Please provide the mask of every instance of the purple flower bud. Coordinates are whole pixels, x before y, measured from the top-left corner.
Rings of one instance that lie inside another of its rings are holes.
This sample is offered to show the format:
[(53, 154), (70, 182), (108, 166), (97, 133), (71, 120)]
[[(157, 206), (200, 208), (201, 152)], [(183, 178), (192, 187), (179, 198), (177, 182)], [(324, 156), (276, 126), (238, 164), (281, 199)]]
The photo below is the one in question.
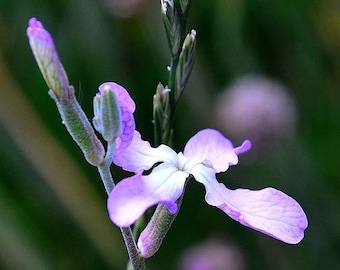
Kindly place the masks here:
[(29, 43), (37, 63), (43, 76), (45, 81), (50, 89), (54, 92), (55, 96), (59, 99), (68, 99), (70, 95), (69, 94), (69, 84), (67, 76), (65, 71), (61, 63), (52, 38), (50, 34), (44, 27), (42, 23), (33, 17), (29, 20), (29, 24), (27, 30), (27, 35), (29, 39)]

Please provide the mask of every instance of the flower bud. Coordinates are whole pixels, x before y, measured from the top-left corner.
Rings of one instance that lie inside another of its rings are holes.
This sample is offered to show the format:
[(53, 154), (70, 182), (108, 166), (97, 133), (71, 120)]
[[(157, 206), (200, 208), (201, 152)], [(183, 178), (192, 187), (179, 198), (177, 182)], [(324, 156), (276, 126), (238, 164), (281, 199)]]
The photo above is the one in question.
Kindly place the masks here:
[(179, 99), (186, 85), (191, 73), (193, 66), (195, 54), (196, 42), (196, 31), (193, 29), (186, 37), (183, 43), (182, 50), (179, 57), (179, 61), (178, 66), (176, 72), (176, 80), (175, 99), (176, 103)]
[(144, 258), (148, 258), (154, 255), (159, 249), (165, 237), (176, 217), (179, 211), (178, 211), (181, 206), (184, 194), (184, 191), (180, 198), (176, 202), (178, 209), (175, 214), (171, 214), (166, 205), (160, 204), (157, 207), (151, 219), (144, 230), (141, 233), (138, 240), (137, 245), (139, 249), (140, 255), (144, 257)]
[(29, 43), (37, 63), (43, 76), (45, 81), (50, 89), (54, 92), (54, 94), (59, 100), (64, 99), (70, 98), (69, 88), (69, 84), (67, 76), (65, 71), (61, 63), (52, 38), (49, 32), (45, 30), (43, 24), (34, 17), (29, 20), (29, 25), (27, 29), (27, 35), (29, 39)]
[(145, 229), (144, 229), (140, 235), (137, 243), (140, 253), (144, 258), (148, 258), (154, 255), (159, 249), (161, 245), (177, 214), (173, 215), (170, 213), (166, 206), (162, 205), (158, 205), (156, 210), (152, 218)]
[(97, 131), (101, 133), (104, 139), (109, 142), (113, 141), (121, 135), (122, 131), (121, 109), (117, 97), (110, 84), (106, 84), (101, 88), (99, 93), (95, 96), (93, 102), (94, 110), (94, 114), (93, 123)]
[(157, 86), (156, 92), (153, 98), (153, 119), (154, 123), (155, 141), (156, 145), (163, 143), (169, 144), (169, 138), (171, 138), (171, 131), (172, 133), (171, 125), (171, 121), (170, 117), (171, 113), (170, 98), (170, 94), (171, 90), (169, 88), (165, 87), (160, 83)]
[(161, 9), (163, 17), (163, 20), (167, 37), (170, 48), (171, 53), (173, 57), (178, 55), (180, 49), (182, 36), (182, 29), (181, 25), (180, 16), (173, 0), (161, 0)]

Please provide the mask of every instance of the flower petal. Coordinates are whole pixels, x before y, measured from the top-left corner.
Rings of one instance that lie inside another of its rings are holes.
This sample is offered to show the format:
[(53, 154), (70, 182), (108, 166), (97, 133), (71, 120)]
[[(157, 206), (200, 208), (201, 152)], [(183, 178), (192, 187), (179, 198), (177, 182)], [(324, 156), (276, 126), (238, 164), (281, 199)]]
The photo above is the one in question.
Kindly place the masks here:
[(108, 87), (114, 91), (120, 104), (122, 107), (126, 107), (128, 111), (130, 111), (132, 114), (135, 110), (135, 104), (133, 100), (126, 89), (120, 85), (114, 82), (105, 82), (99, 86), (99, 91), (101, 92), (107, 87)]
[(247, 140), (239, 147), (234, 148), (231, 142), (226, 138), (218, 131), (213, 129), (204, 129), (195, 134), (187, 143), (184, 149), (184, 154), (187, 158), (194, 159), (200, 162), (205, 161), (206, 165), (210, 166), (214, 168), (216, 172), (226, 171), (230, 165), (236, 165), (238, 162), (238, 154), (248, 151), (251, 147), (251, 143)]
[(146, 210), (150, 207), (157, 204), (162, 204), (166, 205), (172, 214), (176, 213), (178, 208), (176, 202), (182, 193), (188, 173), (178, 171), (172, 164), (164, 163), (158, 166), (148, 175), (144, 175), (138, 174), (125, 179), (118, 183), (109, 196), (107, 205), (110, 217), (113, 223), (120, 227), (127, 227), (134, 223), (137, 219), (141, 217)]
[(134, 134), (135, 126), (135, 122), (133, 114), (135, 110), (135, 104), (133, 100), (126, 89), (118, 84), (113, 82), (105, 82), (99, 86), (99, 90), (102, 96), (105, 89), (109, 89), (114, 92), (119, 104), (120, 110), (121, 116), (120, 114), (121, 120), (121, 129), (122, 131), (120, 135), (116, 140), (116, 154), (118, 154), (126, 148), (130, 144)]
[(122, 129), (122, 133), (116, 140), (116, 153), (114, 154), (118, 155), (129, 146), (134, 136), (135, 127), (135, 122), (133, 114), (125, 107), (121, 107), (121, 111)]
[(304, 231), (308, 225), (307, 218), (302, 208), (295, 200), (284, 193), (273, 188), (268, 188), (254, 191), (246, 189), (229, 190), (222, 184), (217, 182), (215, 175), (212, 169), (200, 164), (191, 172), (197, 181), (205, 185), (206, 193), (205, 199), (208, 204), (218, 207), (229, 216), (242, 224), (287, 243), (291, 244), (295, 244), (301, 241), (304, 235)]
[[(246, 189), (228, 190), (228, 197), (226, 202), (216, 206), (226, 213), (231, 217), (242, 224), (285, 242), (291, 244), (296, 244), (300, 242), (304, 236), (304, 231), (308, 225), (308, 220), (302, 208), (294, 199), (282, 192), (273, 188), (265, 188), (265, 189), (254, 191)], [(222, 189), (226, 189), (224, 185)]]
[(178, 157), (176, 153), (169, 147), (165, 145), (161, 145), (156, 148), (151, 147), (149, 142), (142, 140), (139, 132), (134, 130), (134, 135), (132, 140), (128, 147), (124, 151), (116, 152), (114, 159), (114, 163), (118, 166), (122, 167), (125, 171), (137, 172), (143, 170), (147, 170), (151, 168), (155, 163), (160, 162), (169, 161), (175, 164), (177, 163)]

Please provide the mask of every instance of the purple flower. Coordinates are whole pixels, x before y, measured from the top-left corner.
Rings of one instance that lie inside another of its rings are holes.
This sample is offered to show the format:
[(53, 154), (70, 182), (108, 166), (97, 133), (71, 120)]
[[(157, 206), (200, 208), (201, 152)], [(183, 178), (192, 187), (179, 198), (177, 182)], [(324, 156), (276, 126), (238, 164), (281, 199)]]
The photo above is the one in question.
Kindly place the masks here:
[(33, 17), (29, 20), (29, 24), (27, 30), (27, 35), (29, 39), (29, 43), (37, 63), (43, 76), (45, 81), (49, 87), (59, 99), (62, 98), (69, 98), (69, 84), (67, 76), (65, 71), (61, 63), (52, 38), (50, 34), (44, 27), (42, 23)]
[[(108, 208), (111, 220), (120, 227), (126, 227), (132, 224), (150, 207), (157, 204), (165, 204), (172, 214), (176, 213), (178, 209), (176, 201), (182, 194), (187, 176), (192, 175), (196, 181), (203, 184), (206, 190), (205, 200), (209, 205), (216, 206), (233, 219), (244, 225), (271, 236), (287, 243), (296, 244), (304, 237), (304, 231), (308, 225), (307, 218), (303, 210), (295, 200), (282, 192), (273, 188), (267, 188), (260, 190), (239, 189), (231, 190), (216, 180), (215, 174), (226, 171), (230, 166), (238, 164), (238, 155), (251, 149), (251, 142), (246, 139), (241, 146), (234, 148), (231, 142), (218, 131), (211, 129), (204, 129), (192, 137), (187, 143), (182, 153), (175, 153), (169, 146), (163, 145), (153, 149), (148, 142), (142, 140), (140, 135), (136, 130), (130, 146), (115, 156), (114, 163), (124, 169), (135, 173), (135, 175), (122, 180), (113, 190), (108, 199)], [(143, 175), (144, 171), (154, 167), (150, 174)]]

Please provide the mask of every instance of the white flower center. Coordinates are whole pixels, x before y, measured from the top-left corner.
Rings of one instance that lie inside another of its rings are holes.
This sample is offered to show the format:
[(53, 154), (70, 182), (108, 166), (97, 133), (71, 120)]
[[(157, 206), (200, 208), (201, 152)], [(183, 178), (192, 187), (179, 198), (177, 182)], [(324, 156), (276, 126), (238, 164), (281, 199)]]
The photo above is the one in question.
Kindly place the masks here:
[(190, 159), (184, 156), (182, 152), (181, 152), (179, 153), (178, 154), (178, 165), (177, 163), (176, 167), (178, 170), (190, 173), (190, 172), (194, 166), (195, 166), (199, 163), (197, 161)]

